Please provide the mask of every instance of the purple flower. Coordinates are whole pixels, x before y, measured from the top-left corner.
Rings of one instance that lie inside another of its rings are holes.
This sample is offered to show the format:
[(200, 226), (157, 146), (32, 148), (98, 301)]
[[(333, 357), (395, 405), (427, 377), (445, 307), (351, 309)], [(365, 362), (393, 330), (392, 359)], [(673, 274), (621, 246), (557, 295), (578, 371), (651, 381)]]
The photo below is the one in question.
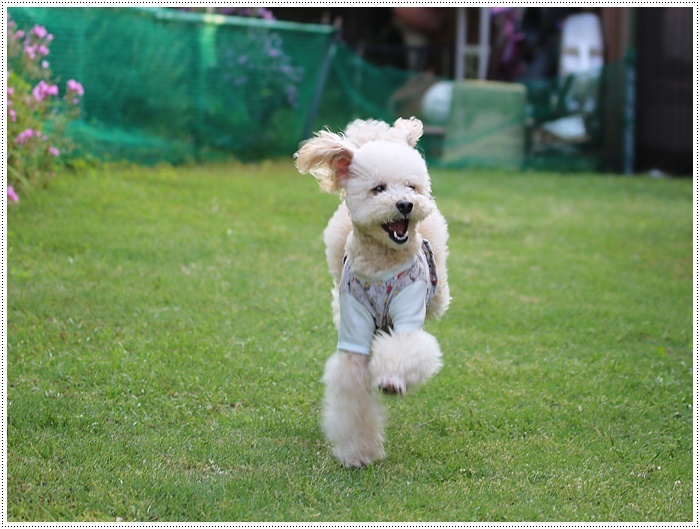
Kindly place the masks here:
[(7, 198), (14, 202), (18, 202), (19, 198), (12, 186), (7, 186)]
[(260, 8), (257, 12), (257, 16), (265, 20), (275, 20), (274, 16), (270, 10), (264, 8)]
[(49, 50), (48, 47), (42, 44), (42, 45), (39, 46), (37, 50), (38, 54), (42, 56), (45, 56), (49, 54)]
[(60, 151), (56, 148), (52, 146), (48, 149), (49, 154), (53, 155), (53, 156), (57, 157), (60, 155)]
[(84, 95), (84, 89), (82, 85), (78, 82), (72, 79), (71, 79), (67, 81), (67, 89), (69, 92), (73, 92), (78, 93), (76, 94), (80, 96)]
[(48, 69), (50, 65), (48, 61), (44, 60), (43, 60), (41, 64), (43, 69)]
[(16, 114), (15, 110), (11, 109), (9, 111), (9, 115), (11, 119), (12, 122), (16, 122), (17, 117)]

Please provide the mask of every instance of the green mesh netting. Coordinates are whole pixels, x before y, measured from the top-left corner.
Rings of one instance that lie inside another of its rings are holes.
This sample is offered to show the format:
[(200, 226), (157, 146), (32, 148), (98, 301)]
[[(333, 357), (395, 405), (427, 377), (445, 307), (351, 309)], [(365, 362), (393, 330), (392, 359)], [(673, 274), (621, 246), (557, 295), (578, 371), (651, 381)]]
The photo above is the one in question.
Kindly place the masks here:
[(334, 30), (328, 27), (213, 15), (196, 15), (165, 9), (129, 8), (44, 8), (14, 7), (8, 11), (18, 26), (28, 28), (39, 23), (55, 36), (49, 57), (54, 74), (61, 80), (76, 79), (84, 85), (83, 118), (71, 130), (82, 152), (105, 158), (125, 158), (141, 162), (169, 161), (175, 163), (192, 159), (211, 158), (223, 153), (252, 158), (290, 153), (309, 127)]
[[(566, 79), (544, 79), (521, 84), (471, 82), (449, 83), (449, 100), (430, 101), (429, 91), (444, 80), (422, 74), (371, 65), (338, 40), (332, 27), (212, 15), (189, 14), (169, 9), (141, 8), (55, 8), (15, 7), (7, 9), (18, 25), (27, 29), (37, 22), (55, 35), (50, 54), (51, 66), (59, 80), (78, 79), (85, 88), (82, 120), (73, 124), (69, 132), (79, 145), (78, 154), (148, 163), (206, 160), (233, 155), (245, 159), (290, 155), (310, 132), (326, 127), (340, 131), (352, 118), (372, 118), (392, 121), (398, 117), (421, 116), (427, 128), (420, 145), (431, 162), (456, 167), (495, 167), (553, 169), (620, 169), (629, 128), (625, 118), (629, 66), (621, 62), (608, 65), (598, 74)], [(444, 117), (436, 119), (430, 107), (448, 104)]]

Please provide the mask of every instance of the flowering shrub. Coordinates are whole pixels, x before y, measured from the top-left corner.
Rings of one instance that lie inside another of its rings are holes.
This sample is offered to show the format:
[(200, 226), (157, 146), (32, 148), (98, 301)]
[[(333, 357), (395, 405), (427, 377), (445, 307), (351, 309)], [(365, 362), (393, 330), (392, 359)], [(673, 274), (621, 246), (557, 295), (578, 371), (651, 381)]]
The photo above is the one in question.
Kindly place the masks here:
[(248, 115), (262, 125), (267, 124), (280, 108), (295, 108), (297, 101), (297, 88), (303, 78), (303, 69), (294, 66), (291, 59), (284, 51), (282, 38), (279, 34), (263, 29), (252, 29), (247, 32), (246, 39), (238, 42), (235, 50), (222, 44), (219, 48), (221, 55), (220, 64), (223, 74), (223, 81), (229, 84), (233, 93), (239, 94), (245, 102)]
[[(279, 33), (267, 28), (248, 28), (244, 37), (238, 36), (235, 40), (222, 32), (217, 35), (218, 68), (222, 75), (222, 81), (229, 86), (231, 93), (235, 93), (242, 103), (247, 114), (246, 119), (253, 119), (262, 127), (266, 126), (280, 109), (294, 109), (297, 105), (298, 87), (303, 79), (303, 69), (294, 65), (290, 56), (285, 52), (283, 38)], [(191, 7), (176, 8), (183, 11), (253, 18), (271, 21), (275, 20), (273, 13), (264, 7), (228, 7), (199, 8)], [(220, 112), (229, 113), (228, 109), (221, 108)]]
[(17, 190), (45, 183), (63, 163), (61, 157), (70, 147), (63, 133), (68, 122), (78, 116), (80, 99), (85, 93), (80, 83), (72, 79), (68, 81), (61, 97), (58, 84), (54, 83), (47, 58), (50, 53), (49, 46), (54, 37), (43, 26), (35, 25), (29, 32), (19, 29), (11, 18), (8, 23), (8, 77), (6, 93), (8, 162), (7, 167), (7, 198), (15, 202), (19, 200)]

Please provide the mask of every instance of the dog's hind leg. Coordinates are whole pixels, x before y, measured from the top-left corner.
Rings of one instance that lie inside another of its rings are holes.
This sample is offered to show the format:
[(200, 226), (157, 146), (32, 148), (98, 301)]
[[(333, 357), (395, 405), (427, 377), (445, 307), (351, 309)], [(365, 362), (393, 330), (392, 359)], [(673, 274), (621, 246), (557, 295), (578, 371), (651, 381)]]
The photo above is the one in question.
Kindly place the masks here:
[(386, 456), (383, 447), (384, 437), (384, 409), (371, 383), (368, 368), (369, 356), (339, 351), (327, 360), (323, 381), (325, 385), (325, 396), (322, 420), (322, 426), (327, 439), (332, 443), (332, 451), (337, 460), (345, 466), (361, 468)]
[(385, 393), (403, 395), (424, 383), (442, 368), (441, 352), (437, 340), (430, 334), (422, 330), (406, 332), (377, 333), (372, 345), (372, 355), (369, 367), (373, 386), (377, 387)]

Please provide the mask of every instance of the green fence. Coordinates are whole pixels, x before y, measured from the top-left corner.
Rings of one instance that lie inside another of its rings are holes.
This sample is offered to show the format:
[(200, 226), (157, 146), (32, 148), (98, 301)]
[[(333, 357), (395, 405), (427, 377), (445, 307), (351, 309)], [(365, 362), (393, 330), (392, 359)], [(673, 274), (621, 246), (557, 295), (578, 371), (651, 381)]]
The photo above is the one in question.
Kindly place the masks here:
[(125, 158), (143, 162), (168, 161), (176, 163), (192, 159), (211, 158), (226, 153), (246, 157), (274, 156), (292, 151), (310, 127), (334, 33), (331, 27), (212, 15), (197, 15), (166, 9), (130, 8), (41, 8), (15, 7), (8, 10), (19, 26), (29, 28), (38, 23), (55, 35), (49, 58), (53, 72), (60, 79), (76, 78), (84, 85), (83, 118), (71, 130), (82, 151), (104, 158)]
[(68, 130), (79, 146), (78, 154), (146, 163), (209, 160), (231, 155), (245, 159), (292, 155), (301, 139), (324, 126), (340, 131), (353, 118), (393, 119), (415, 115), (424, 118), (428, 132), (420, 144), (432, 162), (459, 167), (492, 166), (574, 169), (618, 168), (622, 163), (625, 125), (625, 64), (608, 66), (596, 78), (538, 80), (516, 88), (467, 82), (454, 85), (448, 119), (434, 124), (425, 112), (428, 90), (442, 80), (417, 73), (372, 65), (337, 40), (335, 30), (327, 26), (186, 13), (170, 9), (145, 8), (11, 7), (8, 12), (20, 27), (45, 26), (55, 37), (49, 58), (57, 80), (77, 79), (85, 88), (81, 119)]

